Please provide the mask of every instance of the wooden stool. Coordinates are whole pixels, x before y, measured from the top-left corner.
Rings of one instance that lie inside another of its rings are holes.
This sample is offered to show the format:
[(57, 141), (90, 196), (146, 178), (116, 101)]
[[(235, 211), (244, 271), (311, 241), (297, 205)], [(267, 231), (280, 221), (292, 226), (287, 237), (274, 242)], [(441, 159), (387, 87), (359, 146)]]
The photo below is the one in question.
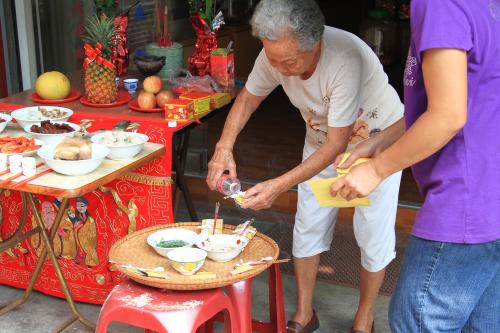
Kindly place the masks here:
[(221, 311), (224, 311), (225, 333), (237, 333), (239, 324), (233, 305), (221, 288), (197, 291), (174, 291), (157, 289), (138, 284), (130, 280), (126, 280), (115, 287), (110, 293), (101, 310), (97, 326), (96, 333), (106, 333), (109, 322), (116, 321), (144, 328), (146, 332), (175, 333), (194, 333), (200, 327)]

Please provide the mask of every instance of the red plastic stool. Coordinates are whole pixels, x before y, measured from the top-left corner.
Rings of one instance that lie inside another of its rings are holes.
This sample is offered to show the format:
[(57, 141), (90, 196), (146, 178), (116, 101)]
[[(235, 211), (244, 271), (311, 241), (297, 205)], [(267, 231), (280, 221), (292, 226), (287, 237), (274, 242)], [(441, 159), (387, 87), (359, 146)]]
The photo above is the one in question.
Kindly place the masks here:
[(108, 325), (113, 321), (125, 323), (144, 328), (146, 332), (175, 333), (192, 333), (220, 312), (224, 310), (225, 333), (238, 333), (238, 324), (237, 315), (229, 298), (224, 293), (221, 288), (208, 290), (194, 291), (174, 291), (157, 289), (141, 285), (132, 281), (126, 280), (115, 287), (111, 292), (102, 307), (97, 325), (96, 333), (106, 333)]
[[(250, 333), (254, 331), (264, 333), (286, 333), (285, 311), (282, 280), (279, 264), (274, 264), (268, 270), (269, 305), (270, 323), (252, 319), (252, 306), (251, 302), (252, 292), (252, 285), (253, 279), (248, 279), (226, 287), (228, 295), (232, 302), (239, 320), (239, 333)], [(213, 333), (213, 320), (206, 325), (207, 333)], [(217, 316), (214, 320), (221, 321), (225, 319), (221, 316)]]

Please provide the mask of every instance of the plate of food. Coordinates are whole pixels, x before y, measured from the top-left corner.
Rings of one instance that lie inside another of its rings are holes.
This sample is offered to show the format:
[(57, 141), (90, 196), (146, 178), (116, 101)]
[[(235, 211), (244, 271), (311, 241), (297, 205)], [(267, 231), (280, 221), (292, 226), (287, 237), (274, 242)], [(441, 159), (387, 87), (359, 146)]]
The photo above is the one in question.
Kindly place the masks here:
[(44, 120), (61, 121), (65, 122), (73, 115), (73, 111), (67, 108), (55, 106), (32, 106), (18, 109), (12, 112), (11, 115), (22, 128), (24, 128), (29, 125), (34, 125), (32, 124), (38, 123)]
[(107, 146), (110, 150), (109, 159), (116, 160), (127, 160), (132, 158), (138, 154), (142, 150), (144, 145), (149, 139), (148, 135), (132, 132), (128, 132), (121, 130), (113, 130), (95, 134), (91, 139), (92, 142), (101, 144)]
[(108, 103), (100, 104), (89, 101), (85, 95), (80, 98), (80, 102), (84, 105), (92, 107), (101, 108), (113, 107), (123, 105), (128, 103), (132, 98), (127, 91), (121, 90), (117, 91), (117, 96), (115, 101), (111, 103)]
[(23, 137), (24, 136), (16, 137), (7, 136), (3, 137), (0, 137), (0, 153), (10, 155), (19, 154), (17, 155), (28, 156), (33, 155), (37, 150), (43, 146), (43, 142), (39, 140), (33, 138)]
[(43, 104), (61, 104), (70, 102), (76, 100), (81, 97), (81, 93), (77, 90), (75, 89), (71, 89), (71, 90), (68, 96), (67, 96), (63, 99), (45, 99), (41, 97), (35, 92), (31, 95), (31, 99), (35, 102)]
[(160, 113), (164, 112), (164, 108), (163, 107), (145, 108), (140, 107), (138, 103), (138, 99), (133, 99), (128, 103), (128, 107), (132, 110), (139, 112), (150, 113)]
[(106, 146), (94, 143), (82, 138), (72, 137), (66, 137), (58, 144), (45, 145), (37, 151), (38, 154), (50, 168), (59, 173), (64, 175), (73, 176), (85, 175), (95, 170), (99, 167), (110, 151)]

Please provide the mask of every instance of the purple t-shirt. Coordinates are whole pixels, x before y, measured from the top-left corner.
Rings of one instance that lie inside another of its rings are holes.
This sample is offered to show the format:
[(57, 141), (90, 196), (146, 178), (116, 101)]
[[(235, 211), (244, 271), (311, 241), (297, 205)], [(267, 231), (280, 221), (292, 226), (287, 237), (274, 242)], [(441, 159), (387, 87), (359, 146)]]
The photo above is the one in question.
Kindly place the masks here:
[(405, 112), (407, 127), (410, 127), (427, 108), (427, 100), (422, 73), (422, 59), (423, 51), (434, 48), (449, 48), (466, 50), (468, 62), (468, 91), (467, 108), (468, 116), (466, 125), (446, 146), (428, 158), (413, 166), (413, 172), (425, 201), (418, 214), (413, 232), (415, 236), (431, 240), (458, 243), (481, 243), (500, 239), (500, 0), (411, 0), (411, 22), (412, 38), (404, 77), (405, 93)]

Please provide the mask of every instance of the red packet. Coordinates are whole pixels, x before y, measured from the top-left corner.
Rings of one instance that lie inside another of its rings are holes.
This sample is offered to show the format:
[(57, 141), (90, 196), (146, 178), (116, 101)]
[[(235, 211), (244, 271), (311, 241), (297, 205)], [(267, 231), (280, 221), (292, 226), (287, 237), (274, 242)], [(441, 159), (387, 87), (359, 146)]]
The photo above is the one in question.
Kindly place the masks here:
[(224, 48), (218, 48), (211, 53), (211, 76), (219, 85), (230, 88), (234, 87), (234, 54), (231, 50), (227, 55)]

